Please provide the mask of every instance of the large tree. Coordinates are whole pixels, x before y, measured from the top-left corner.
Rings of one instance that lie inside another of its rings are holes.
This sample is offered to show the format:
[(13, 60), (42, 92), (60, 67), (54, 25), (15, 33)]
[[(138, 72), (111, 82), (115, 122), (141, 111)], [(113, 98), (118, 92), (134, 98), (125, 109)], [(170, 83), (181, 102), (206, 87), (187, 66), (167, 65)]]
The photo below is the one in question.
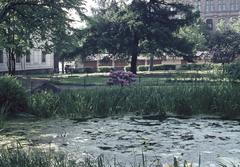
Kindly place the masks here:
[(70, 19), (69, 15), (69, 11), (77, 12), (81, 16), (83, 16), (82, 12), (84, 0), (17, 0), (1, 0), (0, 5), (0, 47), (6, 49), (8, 57), (8, 69), (10, 74), (15, 74), (15, 62), (16, 56), (20, 56), (23, 54), (29, 54), (29, 49), (33, 47), (45, 48), (46, 51), (53, 48), (54, 40), (53, 40), (56, 36), (60, 35), (59, 33), (66, 31), (71, 28), (71, 24), (74, 20)]
[(131, 71), (136, 74), (137, 64), (137, 59), (140, 53), (160, 54), (165, 53), (174, 54), (178, 56), (183, 56), (191, 54), (192, 46), (186, 44), (186, 40), (178, 37), (175, 33), (179, 28), (192, 22), (196, 17), (198, 15), (192, 12), (192, 7), (177, 3), (168, 3), (167, 1), (159, 0), (152, 0), (148, 1), (144, 0), (134, 0), (130, 3), (127, 4), (122, 1), (119, 3), (113, 0), (112, 0), (106, 8), (103, 8), (93, 16), (93, 24), (90, 24), (90, 37), (95, 38), (100, 49), (117, 56), (121, 55), (130, 56), (131, 58)]
[(213, 56), (213, 62), (225, 64), (223, 63), (229, 63), (233, 61), (240, 53), (240, 30), (239, 26), (240, 24), (240, 20), (237, 20), (233, 23), (227, 23), (221, 20), (217, 26), (217, 30), (211, 34), (209, 41), (209, 49), (211, 53)]
[(228, 31), (220, 32), (218, 31), (213, 34), (212, 35), (209, 41), (210, 52), (211, 52), (213, 56), (212, 61), (218, 63), (223, 63), (221, 64), (233, 62), (232, 61), (240, 54), (240, 33), (230, 30), (226, 30)]
[(207, 27), (204, 22), (203, 24), (201, 21), (202, 20), (197, 20), (194, 24), (187, 26), (181, 27), (177, 34), (180, 38), (185, 38), (190, 43), (194, 46), (193, 49), (193, 53), (196, 53), (198, 51), (206, 51), (207, 49), (207, 40), (209, 37), (209, 32), (207, 31)]

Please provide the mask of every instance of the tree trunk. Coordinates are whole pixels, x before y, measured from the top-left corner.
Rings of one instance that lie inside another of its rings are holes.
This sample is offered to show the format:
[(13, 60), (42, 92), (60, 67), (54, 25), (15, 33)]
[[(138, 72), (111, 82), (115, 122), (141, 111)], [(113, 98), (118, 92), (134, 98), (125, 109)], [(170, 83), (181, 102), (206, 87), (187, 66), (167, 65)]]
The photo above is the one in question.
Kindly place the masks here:
[(61, 61), (62, 65), (62, 74), (66, 73), (64, 72), (65, 70), (64, 64), (64, 60)]
[(12, 61), (12, 75), (15, 75), (16, 73), (16, 64), (14, 52), (12, 51), (11, 55)]
[(11, 59), (11, 49), (8, 49), (8, 53), (7, 51), (8, 57), (8, 74), (11, 75), (11, 71), (12, 67), (10, 66), (12, 66)]
[(132, 55), (131, 60), (131, 72), (135, 74), (137, 74), (137, 58), (139, 53), (139, 49), (138, 44), (139, 44), (139, 40), (136, 33), (134, 31), (133, 36), (133, 41), (131, 51), (131, 57)]
[(15, 57), (13, 49), (9, 48), (8, 51), (8, 74), (11, 75), (15, 75), (16, 71), (16, 64)]
[(54, 71), (55, 73), (59, 73), (59, 63), (60, 59), (59, 61), (59, 56), (56, 54), (54, 54)]
[(135, 74), (137, 73), (137, 58), (138, 54), (136, 53), (132, 53), (131, 64), (131, 72)]
[(154, 55), (152, 54), (150, 54), (150, 63), (149, 70), (152, 71), (153, 71), (154, 61)]

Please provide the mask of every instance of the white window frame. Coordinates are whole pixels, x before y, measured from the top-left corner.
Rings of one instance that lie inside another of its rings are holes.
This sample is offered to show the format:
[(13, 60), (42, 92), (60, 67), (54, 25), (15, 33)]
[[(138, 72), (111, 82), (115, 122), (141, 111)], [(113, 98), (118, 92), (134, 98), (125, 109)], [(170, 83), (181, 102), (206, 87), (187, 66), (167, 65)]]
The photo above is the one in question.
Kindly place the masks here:
[(210, 12), (215, 11), (215, 6), (213, 5), (215, 5), (213, 0), (207, 0), (206, 2), (205, 9), (206, 7), (206, 12)]

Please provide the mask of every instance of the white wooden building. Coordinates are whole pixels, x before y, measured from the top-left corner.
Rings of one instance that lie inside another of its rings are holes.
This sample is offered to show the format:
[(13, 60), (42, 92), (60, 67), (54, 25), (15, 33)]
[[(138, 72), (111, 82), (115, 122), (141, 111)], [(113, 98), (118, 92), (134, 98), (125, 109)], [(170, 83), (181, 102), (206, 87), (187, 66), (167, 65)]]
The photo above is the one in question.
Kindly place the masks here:
[[(28, 73), (35, 72), (33, 73), (43, 72), (41, 73), (49, 72), (53, 71), (54, 67), (54, 58), (53, 53), (51, 54), (44, 54), (44, 52), (40, 49), (31, 49), (30, 51), (30, 55), (19, 57), (16, 58), (16, 71), (19, 72), (30, 72)], [(1, 50), (0, 51), (0, 73), (3, 73), (8, 71), (8, 60), (5, 49)]]

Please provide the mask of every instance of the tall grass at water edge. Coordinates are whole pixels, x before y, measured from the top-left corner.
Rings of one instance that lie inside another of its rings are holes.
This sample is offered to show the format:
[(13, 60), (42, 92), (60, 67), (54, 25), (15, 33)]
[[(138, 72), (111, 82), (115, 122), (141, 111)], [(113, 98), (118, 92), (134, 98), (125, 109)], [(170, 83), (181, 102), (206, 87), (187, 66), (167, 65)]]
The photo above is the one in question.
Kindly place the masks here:
[[(3, 167), (123, 167), (127, 166), (136, 167), (181, 167), (179, 166), (186, 167), (191, 167), (195, 166), (202, 167), (202, 160), (199, 155), (199, 160), (198, 164), (194, 164), (190, 162), (185, 161), (181, 163), (178, 159), (174, 157), (173, 164), (162, 164), (161, 159), (157, 158), (149, 161), (146, 156), (142, 152), (142, 158), (138, 160), (135, 159), (133, 162), (127, 162), (123, 163), (118, 161), (115, 156), (113, 159), (106, 159), (103, 154), (95, 158), (92, 156), (86, 156), (82, 161), (77, 161), (66, 155), (66, 154), (49, 150), (50, 151), (45, 151), (37, 149), (31, 149), (25, 150), (21, 148), (4, 149), (0, 149), (0, 166)], [(235, 162), (228, 158), (219, 158), (216, 163), (217, 163), (222, 167), (226, 167), (230, 166), (239, 167), (239, 162)]]
[(217, 86), (203, 85), (182, 85), (159, 87), (123, 87), (101, 88), (72, 91), (64, 91), (59, 94), (54, 94), (47, 92), (43, 92), (39, 94), (32, 95), (31, 100), (32, 111), (35, 115), (46, 117), (55, 115), (59, 115), (73, 118), (80, 117), (105, 117), (115, 115), (120, 115), (129, 113), (140, 114), (152, 114), (169, 112), (183, 115), (204, 114), (221, 115), (226, 117), (233, 118), (240, 115), (240, 88), (238, 85), (226, 84), (215, 85)]
[(46, 152), (38, 150), (31, 150), (25, 151), (22, 149), (17, 149), (1, 149), (0, 152), (0, 166), (3, 167), (78, 167), (81, 166), (74, 161), (68, 159), (67, 156), (61, 153), (50, 152)]

